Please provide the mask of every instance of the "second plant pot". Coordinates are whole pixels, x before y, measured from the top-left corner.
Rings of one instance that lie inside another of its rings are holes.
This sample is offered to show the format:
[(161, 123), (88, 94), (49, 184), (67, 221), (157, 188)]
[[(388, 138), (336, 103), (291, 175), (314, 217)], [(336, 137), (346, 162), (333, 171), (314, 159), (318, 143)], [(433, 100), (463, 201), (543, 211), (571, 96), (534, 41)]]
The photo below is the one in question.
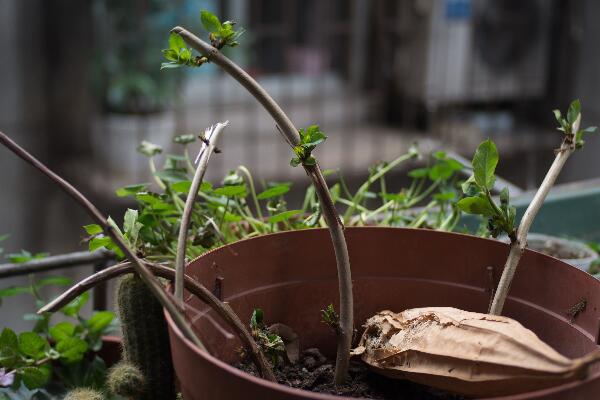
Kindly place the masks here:
[[(369, 227), (346, 229), (354, 286), (355, 308), (355, 326), (358, 330), (368, 317), (381, 310), (401, 311), (408, 308), (431, 306), (450, 306), (470, 311), (485, 312), (490, 301), (490, 294), (498, 279), (508, 251), (507, 244), (465, 235), (424, 230)], [(217, 293), (230, 304), (243, 321), (249, 321), (253, 308), (263, 308), (266, 321), (286, 323), (299, 335), (301, 348), (318, 347), (329, 356), (335, 356), (335, 339), (329, 327), (321, 322), (320, 310), (330, 303), (336, 304), (338, 297), (335, 261), (328, 232), (324, 228), (280, 233), (240, 241), (209, 252), (190, 263), (187, 273)], [(516, 319), (565, 356), (578, 357), (596, 349), (600, 333), (600, 281), (578, 269), (551, 257), (527, 250), (521, 261), (503, 314)], [(214, 399), (340, 399), (338, 397), (299, 390), (268, 382), (245, 373), (231, 366), (238, 358), (240, 343), (218, 316), (194, 297), (188, 299), (187, 317), (211, 354), (201, 351), (182, 336), (168, 316), (173, 362), (185, 400)], [(507, 399), (592, 399), (600, 392), (600, 367), (595, 366), (587, 379), (548, 389), (502, 398)], [(573, 319), (566, 313), (584, 299), (588, 306)]]

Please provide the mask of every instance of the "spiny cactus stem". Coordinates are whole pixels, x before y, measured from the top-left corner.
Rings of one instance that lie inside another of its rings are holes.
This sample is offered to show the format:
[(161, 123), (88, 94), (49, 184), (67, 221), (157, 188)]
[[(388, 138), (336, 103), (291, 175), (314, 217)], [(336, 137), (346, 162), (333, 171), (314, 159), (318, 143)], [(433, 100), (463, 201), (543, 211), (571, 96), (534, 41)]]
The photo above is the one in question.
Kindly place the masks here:
[(182, 307), (183, 303), (183, 295), (186, 248), (188, 232), (188, 227), (196, 197), (208, 165), (209, 159), (215, 148), (221, 132), (228, 125), (228, 121), (222, 123), (218, 123), (205, 130), (205, 137), (207, 141), (202, 143), (202, 149), (199, 158), (198, 166), (195, 172), (186, 201), (180, 224), (177, 247), (175, 268), (176, 272), (175, 279), (175, 297)]
[[(244, 324), (228, 305), (222, 302), (210, 291), (204, 286), (187, 275), (184, 275), (184, 288), (199, 298), (208, 305), (222, 318), (227, 322), (232, 330), (236, 333), (251, 356), (262, 377), (273, 382), (277, 381), (270, 366), (263, 353)], [(74, 285), (54, 300), (39, 310), (38, 314), (57, 311), (81, 294), (99, 284), (122, 275), (130, 273), (134, 270), (130, 263), (126, 262), (109, 267), (95, 274), (88, 277)], [(175, 271), (171, 268), (157, 264), (143, 261), (146, 267), (157, 276), (173, 281), (175, 276)]]
[(127, 258), (133, 265), (135, 270), (160, 302), (166, 308), (178, 327), (187, 338), (192, 341), (200, 348), (205, 349), (202, 343), (196, 336), (190, 326), (186, 321), (183, 315), (176, 306), (176, 302), (172, 300), (153, 275), (144, 265), (140, 259), (131, 251), (120, 234), (116, 232), (107, 219), (83, 194), (61, 177), (55, 173), (20, 146), (10, 139), (7, 135), (0, 131), (0, 142), (16, 155), (40, 171), (56, 184), (77, 202), (89, 215), (95, 222), (101, 226), (105, 234), (110, 237), (123, 252)]

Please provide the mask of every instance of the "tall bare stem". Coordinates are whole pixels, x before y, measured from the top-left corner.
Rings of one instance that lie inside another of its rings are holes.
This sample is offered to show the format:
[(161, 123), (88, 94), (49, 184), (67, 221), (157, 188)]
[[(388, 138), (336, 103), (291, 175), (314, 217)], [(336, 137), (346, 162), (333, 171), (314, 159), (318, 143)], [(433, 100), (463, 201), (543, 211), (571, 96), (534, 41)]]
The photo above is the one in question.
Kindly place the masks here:
[[(556, 150), (556, 156), (542, 183), (524, 214), (517, 230), (517, 234), (515, 240), (511, 240), (509, 254), (504, 267), (503, 272), (489, 310), (489, 314), (499, 315), (501, 314), (517, 267), (527, 244), (527, 236), (533, 222), (551, 188), (570, 155), (574, 152), (576, 148), (572, 137), (567, 136), (563, 141), (560, 148)], [(581, 114), (572, 125), (572, 132), (578, 132), (581, 120)]]
[[(324, 218), (328, 225), (336, 258), (339, 287), (340, 307), (340, 322), (337, 349), (335, 377), (335, 383), (340, 384), (344, 382), (347, 376), (353, 331), (353, 307), (352, 284), (350, 265), (346, 241), (344, 236), (342, 223), (333, 203), (327, 186), (318, 163), (312, 166), (304, 165), (306, 171), (315, 186), (323, 212)], [(175, 27), (171, 31), (179, 34), (189, 45), (198, 51), (210, 61), (219, 66), (235, 79), (261, 104), (274, 120), (291, 147), (298, 145), (300, 141), (298, 130), (281, 108), (261, 86), (247, 73), (215, 48), (188, 31), (181, 27)]]
[(175, 268), (175, 297), (179, 303), (183, 306), (183, 294), (185, 261), (188, 227), (196, 197), (208, 165), (209, 158), (215, 149), (219, 137), (224, 128), (228, 125), (228, 121), (223, 123), (218, 123), (205, 130), (204, 139), (199, 156), (198, 165), (196, 169), (186, 201), (180, 224), (178, 239)]

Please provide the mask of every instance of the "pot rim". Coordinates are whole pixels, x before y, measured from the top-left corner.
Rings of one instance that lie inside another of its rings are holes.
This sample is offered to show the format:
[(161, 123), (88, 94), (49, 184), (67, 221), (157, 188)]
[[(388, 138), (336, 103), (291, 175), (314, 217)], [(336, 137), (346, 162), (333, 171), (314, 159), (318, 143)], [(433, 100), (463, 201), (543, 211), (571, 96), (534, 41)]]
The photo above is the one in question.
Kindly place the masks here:
[[(310, 394), (311, 398), (319, 400), (333, 400), (352, 399), (348, 397), (320, 393), (294, 388), (278, 383), (271, 382), (238, 369), (212, 355), (207, 351), (203, 351), (185, 337), (174, 323), (168, 312), (163, 307), (163, 311), (169, 327), (187, 347), (197, 355), (203, 358), (215, 368), (220, 368), (231, 374), (260, 386), (288, 394)], [(542, 395), (558, 393), (566, 389), (577, 386), (583, 382), (598, 378), (598, 375), (591, 375), (585, 379), (566, 383), (548, 388), (507, 396), (489, 397), (485, 400), (520, 400), (535, 399)], [(240, 242), (258, 239), (270, 236), (277, 236), (293, 234), (298, 232), (324, 230), (328, 228), (319, 227), (313, 228), (269, 233), (228, 243), (214, 248), (191, 260), (186, 266), (210, 253)], [(432, 232), (463, 237), (467, 237), (471, 240), (477, 240), (491, 242), (500, 245), (509, 246), (509, 244), (490, 238), (484, 238), (464, 233), (429, 230)], [(374, 226), (362, 226), (360, 227), (346, 227), (345, 229), (397, 230), (414, 231), (423, 231), (423, 228), (409, 228)], [(565, 266), (592, 278), (590, 274), (562, 260), (557, 259), (541, 252), (526, 247), (526, 251), (533, 252), (560, 262)]]

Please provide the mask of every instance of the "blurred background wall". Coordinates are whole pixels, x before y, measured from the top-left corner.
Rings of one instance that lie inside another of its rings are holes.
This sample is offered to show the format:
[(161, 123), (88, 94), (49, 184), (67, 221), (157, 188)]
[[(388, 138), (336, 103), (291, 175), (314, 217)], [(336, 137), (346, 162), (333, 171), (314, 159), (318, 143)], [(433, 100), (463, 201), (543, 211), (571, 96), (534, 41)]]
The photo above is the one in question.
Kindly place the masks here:
[[(291, 154), (264, 111), (235, 82), (212, 65), (186, 71), (158, 70), (171, 26), (182, 25), (204, 37), (199, 20), (200, 9), (207, 9), (248, 29), (239, 47), (227, 53), (263, 84), (300, 127), (316, 123), (330, 136), (318, 155), (324, 168), (341, 168), (350, 182), (366, 177), (368, 165), (402, 154), (416, 140), (426, 148), (444, 148), (470, 158), (477, 143), (490, 136), (497, 142), (501, 155), (500, 174), (526, 189), (538, 185), (559, 142), (551, 109), (565, 109), (572, 98), (581, 98), (586, 125), (600, 125), (600, 54), (598, 47), (600, 28), (594, 18), (600, 14), (600, 3), (593, 0), (403, 0), (287, 0), (89, 0), (0, 0), (0, 128), (77, 186), (104, 210), (118, 219), (128, 204), (114, 197), (116, 187), (150, 180), (146, 159), (134, 150), (145, 139), (173, 150), (173, 136), (199, 132), (209, 125), (227, 118), (231, 123), (222, 142), (223, 153), (212, 160), (208, 180), (218, 181), (227, 171), (244, 163), (261, 179), (305, 181), (301, 170), (287, 167)], [(12, 235), (3, 244), (6, 253), (24, 248), (55, 253), (81, 249), (82, 228), (88, 220), (69, 199), (4, 149), (0, 149), (0, 232)], [(591, 136), (587, 147), (570, 162), (560, 179), (564, 182), (600, 176), (600, 139)]]

